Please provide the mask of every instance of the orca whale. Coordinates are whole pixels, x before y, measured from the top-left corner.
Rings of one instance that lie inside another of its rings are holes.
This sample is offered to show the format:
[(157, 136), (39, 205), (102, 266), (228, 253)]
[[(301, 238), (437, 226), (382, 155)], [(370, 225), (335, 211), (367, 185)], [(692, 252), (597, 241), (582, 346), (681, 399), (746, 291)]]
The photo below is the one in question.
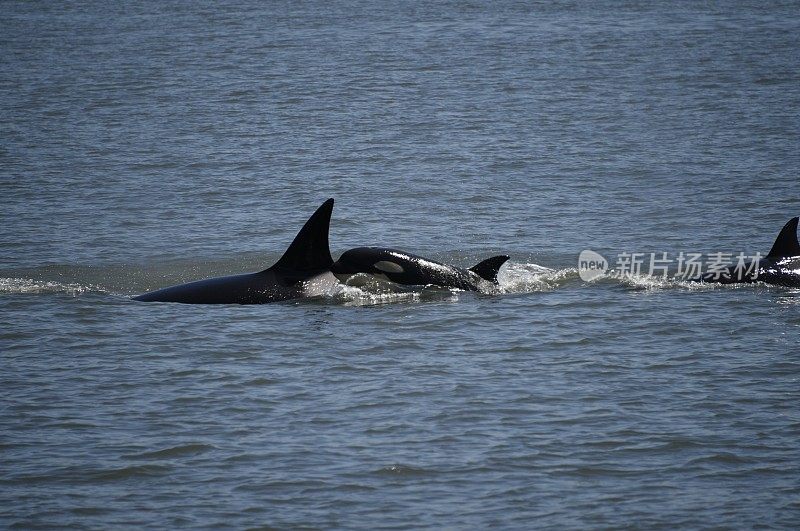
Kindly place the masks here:
[(324, 202), (307, 221), (283, 255), (273, 266), (259, 272), (207, 279), (161, 289), (133, 297), (136, 301), (155, 302), (171, 302), (195, 304), (259, 304), (310, 296), (321, 295), (329, 287), (339, 282), (330, 273), (330, 268), (333, 263), (329, 248), (329, 226), (334, 200), (331, 198)]
[(366, 274), (403, 285), (432, 285), (469, 291), (480, 291), (484, 286), (497, 284), (497, 275), (500, 268), (510, 257), (504, 255), (491, 257), (468, 269), (447, 265), (433, 260), (395, 249), (374, 247), (361, 247), (348, 250), (331, 266), (331, 271), (340, 281), (346, 282), (356, 274)]
[(797, 236), (798, 222), (800, 218), (795, 217), (788, 221), (779, 234), (768, 254), (756, 263), (752, 261), (747, 263), (745, 267), (738, 270), (736, 266), (728, 268), (720, 274), (707, 273), (693, 280), (700, 282), (725, 284), (763, 282), (768, 284), (792, 287), (800, 287), (800, 247)]

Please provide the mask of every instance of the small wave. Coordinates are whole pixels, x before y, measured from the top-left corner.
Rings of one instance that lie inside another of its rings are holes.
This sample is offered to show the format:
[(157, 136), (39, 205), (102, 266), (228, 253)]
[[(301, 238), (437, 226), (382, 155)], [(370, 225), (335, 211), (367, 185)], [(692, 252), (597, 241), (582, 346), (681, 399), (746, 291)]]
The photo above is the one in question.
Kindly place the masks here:
[(88, 293), (106, 293), (106, 290), (98, 286), (88, 285), (84, 285), (76, 283), (64, 283), (53, 281), (38, 280), (12, 277), (13, 278), (0, 278), (0, 293), (5, 294), (45, 294), (49, 293), (77, 295)]
[(687, 464), (694, 465), (698, 464), (723, 465), (732, 465), (749, 464), (759, 462), (755, 459), (750, 457), (737, 455), (729, 452), (720, 452), (714, 454), (691, 459)]
[(24, 485), (62, 483), (75, 484), (73, 483), (90, 484), (108, 481), (122, 481), (131, 479), (160, 477), (169, 473), (172, 469), (168, 466), (152, 464), (126, 466), (117, 468), (96, 468), (76, 466), (70, 466), (29, 474), (22, 474), (3, 478), (0, 482), (7, 485)]
[(71, 513), (77, 516), (85, 517), (88, 516), (97, 516), (107, 514), (114, 510), (109, 507), (102, 507), (87, 506), (83, 507), (75, 507), (69, 510)]
[(409, 465), (399, 464), (395, 464), (381, 468), (375, 471), (375, 475), (386, 476), (407, 476), (411, 477), (432, 475), (433, 471), (422, 468)]
[(167, 459), (181, 457), (198, 455), (216, 448), (210, 445), (195, 443), (171, 447), (158, 450), (150, 451), (128, 456), (129, 459)]
[(128, 466), (120, 468), (95, 470), (85, 475), (84, 478), (87, 482), (98, 481), (118, 481), (130, 479), (159, 477), (167, 474), (172, 468), (165, 466), (148, 464), (139, 466)]

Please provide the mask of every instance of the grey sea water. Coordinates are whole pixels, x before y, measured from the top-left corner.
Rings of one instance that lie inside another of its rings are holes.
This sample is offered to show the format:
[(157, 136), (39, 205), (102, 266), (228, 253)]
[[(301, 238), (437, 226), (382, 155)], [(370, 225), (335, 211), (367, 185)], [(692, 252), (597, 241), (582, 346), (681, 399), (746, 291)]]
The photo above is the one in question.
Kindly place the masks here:
[[(590, 248), (611, 259), (621, 252), (766, 253), (784, 222), (800, 213), (800, 5), (796, 2), (124, 2), (5, 2), (0, 10), (0, 527), (15, 528), (660, 528), (795, 528), (800, 520), (800, 291), (761, 285), (710, 289), (640, 276), (583, 283), (576, 270), (578, 253)], [(333, 255), (358, 245), (388, 245), (466, 267), (496, 252), (511, 254), (498, 295), (342, 288), (316, 300), (247, 307), (135, 303), (129, 296), (177, 282), (262, 269), (276, 260), (314, 209), (329, 196), (336, 198), (331, 233)]]

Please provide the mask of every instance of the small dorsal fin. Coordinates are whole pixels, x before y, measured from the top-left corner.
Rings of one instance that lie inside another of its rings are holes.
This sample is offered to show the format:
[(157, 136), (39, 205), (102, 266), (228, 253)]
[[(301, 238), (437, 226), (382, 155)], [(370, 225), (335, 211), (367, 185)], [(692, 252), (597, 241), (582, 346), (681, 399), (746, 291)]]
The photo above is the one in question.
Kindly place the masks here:
[(277, 269), (286, 272), (310, 272), (323, 271), (330, 268), (333, 263), (329, 248), (329, 226), (334, 202), (333, 197), (324, 202), (307, 221), (278, 262), (267, 270), (273, 270)]
[(800, 256), (800, 245), (797, 238), (798, 221), (800, 218), (794, 217), (785, 225), (779, 234), (767, 256), (769, 258), (783, 258), (787, 257)]
[(482, 261), (468, 270), (472, 271), (482, 278), (493, 283), (498, 283), (497, 275), (500, 268), (510, 257), (506, 255), (498, 255), (500, 256), (495, 256)]

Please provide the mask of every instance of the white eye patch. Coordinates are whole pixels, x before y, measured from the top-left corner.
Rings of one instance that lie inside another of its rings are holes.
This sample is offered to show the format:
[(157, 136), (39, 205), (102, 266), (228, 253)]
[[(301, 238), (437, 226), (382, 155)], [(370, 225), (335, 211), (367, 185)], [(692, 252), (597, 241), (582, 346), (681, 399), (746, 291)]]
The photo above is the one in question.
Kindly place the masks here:
[(403, 273), (404, 271), (403, 267), (398, 264), (394, 262), (388, 261), (379, 261), (372, 266), (377, 269), (389, 273)]

